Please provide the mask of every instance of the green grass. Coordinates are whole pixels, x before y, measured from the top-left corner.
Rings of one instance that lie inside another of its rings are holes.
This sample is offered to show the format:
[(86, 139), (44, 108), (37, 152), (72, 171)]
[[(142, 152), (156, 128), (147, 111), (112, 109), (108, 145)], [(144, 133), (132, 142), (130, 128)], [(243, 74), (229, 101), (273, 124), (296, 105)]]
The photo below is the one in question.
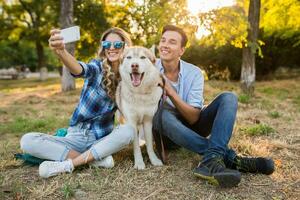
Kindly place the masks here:
[(300, 95), (299, 95), (293, 99), (293, 103), (298, 107), (298, 111), (300, 112)]
[(247, 104), (250, 102), (251, 98), (249, 95), (245, 94), (241, 94), (238, 96), (238, 100), (240, 103)]
[(60, 78), (49, 78), (45, 81), (42, 81), (36, 78), (27, 78), (29, 79), (13, 80), (0, 80), (0, 90), (3, 90), (9, 92), (10, 89), (21, 88), (31, 88), (39, 86), (46, 86), (51, 84), (60, 83)]
[(275, 97), (281, 100), (283, 100), (289, 97), (290, 92), (289, 91), (289, 90), (281, 88), (276, 88), (268, 87), (264, 87), (266, 88), (262, 88), (258, 89), (258, 91), (271, 97)]
[(62, 190), (63, 194), (65, 199), (69, 199), (74, 196), (75, 193), (73, 187), (69, 184), (64, 184)]
[(38, 132), (48, 132), (57, 128), (60, 128), (66, 125), (68, 123), (65, 121), (60, 119), (53, 116), (49, 116), (42, 118), (29, 118), (18, 116), (11, 122), (6, 123), (1, 125), (0, 128), (0, 133), (10, 133), (19, 134), (33, 131)]
[(259, 108), (261, 109), (270, 110), (275, 108), (274, 103), (275, 102), (273, 102), (268, 99), (261, 99), (256, 101)]
[(275, 130), (271, 127), (269, 125), (263, 124), (257, 124), (259, 125), (250, 126), (252, 127), (241, 128), (241, 131), (245, 134), (251, 136), (257, 136), (270, 135), (270, 134), (275, 132)]
[(268, 113), (268, 116), (275, 119), (281, 117), (281, 114), (277, 111), (272, 111)]

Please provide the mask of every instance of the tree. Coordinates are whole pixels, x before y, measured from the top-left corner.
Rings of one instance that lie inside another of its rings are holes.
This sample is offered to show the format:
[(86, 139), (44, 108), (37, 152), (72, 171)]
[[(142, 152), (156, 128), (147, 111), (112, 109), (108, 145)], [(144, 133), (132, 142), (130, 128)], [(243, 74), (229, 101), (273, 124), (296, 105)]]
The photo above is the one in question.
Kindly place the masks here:
[(149, 47), (158, 42), (160, 37), (160, 33), (163, 27), (168, 24), (173, 24), (183, 28), (188, 35), (190, 40), (194, 37), (197, 30), (196, 22), (194, 17), (190, 15), (189, 11), (187, 9), (187, 0), (150, 0), (144, 0), (142, 4), (136, 6), (132, 16), (132, 24), (136, 27), (132, 29), (133, 37), (138, 43), (145, 45), (145, 44)]
[[(73, 0), (61, 0), (60, 16), (60, 20), (61, 28), (65, 28), (69, 27), (73, 25)], [(76, 87), (74, 78), (71, 75), (68, 69), (64, 66), (63, 67), (61, 82), (61, 87), (63, 92), (64, 91), (74, 90), (75, 88)], [(75, 43), (69, 43), (71, 44), (66, 44), (66, 49), (70, 54), (74, 56), (75, 48)]]
[[(101, 2), (92, 0), (77, 0), (73, 2), (74, 4), (74, 24), (79, 25), (80, 27), (80, 32), (81, 36), (80, 41), (76, 42), (76, 58), (87, 61), (92, 58), (94, 58), (97, 52), (99, 45), (100, 38), (103, 32), (111, 26), (108, 21), (105, 4)], [(124, 10), (120, 9), (120, 13), (127, 9), (125, 8), (122, 9)], [(118, 19), (117, 14), (113, 19)], [(109, 14), (113, 11), (107, 10)], [(121, 23), (116, 25), (120, 27)]]
[[(1, 38), (5, 37), (9, 39), (7, 40), (14, 41), (25, 40), (34, 42), (37, 56), (37, 68), (42, 69), (46, 67), (45, 59), (44, 46), (47, 42), (49, 35), (49, 31), (51, 27), (55, 26), (55, 20), (57, 16), (54, 11), (57, 5), (55, 0), (45, 1), (34, 0), (30, 1), (18, 0), (16, 1), (6, 2), (2, 2), (2, 23), (4, 23), (2, 27), (3, 29), (2, 37)], [(40, 79), (44, 79), (42, 75)]]
[(242, 48), (245, 41), (246, 43), (247, 29), (247, 18), (242, 4), (240, 3), (236, 4), (236, 5), (228, 7), (224, 7), (219, 9), (215, 9), (205, 13), (199, 13), (200, 27), (203, 27), (210, 32), (206, 37), (201, 38), (200, 43), (208, 45), (213, 46), (217, 48), (224, 46), (228, 44), (232, 45), (237, 48)]
[(247, 42), (243, 49), (242, 69), (241, 70), (241, 88), (243, 92), (247, 94), (252, 95), (254, 91), (255, 75), (255, 55), (258, 48), (259, 47), (257, 41), (259, 29), (259, 25), (260, 11), (261, 1), (259, 0), (250, 0), (248, 18), (249, 26), (248, 24), (247, 34), (248, 32), (247, 38)]

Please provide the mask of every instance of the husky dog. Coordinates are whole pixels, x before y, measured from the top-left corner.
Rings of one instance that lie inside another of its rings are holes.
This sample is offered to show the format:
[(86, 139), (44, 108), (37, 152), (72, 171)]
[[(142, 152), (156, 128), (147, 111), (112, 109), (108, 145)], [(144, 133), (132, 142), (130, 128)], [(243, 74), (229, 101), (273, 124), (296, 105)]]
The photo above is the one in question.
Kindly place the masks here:
[(120, 112), (124, 117), (126, 122), (135, 128), (134, 144), (134, 168), (139, 169), (145, 169), (145, 163), (144, 163), (139, 144), (139, 138), (138, 133), (143, 129), (145, 136), (147, 152), (153, 166), (163, 166), (162, 162), (156, 155), (153, 150), (152, 120), (157, 110), (159, 101), (162, 95), (163, 91), (159, 84), (162, 84), (162, 77), (159, 71), (155, 66), (155, 56), (149, 49), (142, 47), (135, 46), (124, 49), (124, 56), (119, 69), (121, 79), (116, 92), (116, 101)]

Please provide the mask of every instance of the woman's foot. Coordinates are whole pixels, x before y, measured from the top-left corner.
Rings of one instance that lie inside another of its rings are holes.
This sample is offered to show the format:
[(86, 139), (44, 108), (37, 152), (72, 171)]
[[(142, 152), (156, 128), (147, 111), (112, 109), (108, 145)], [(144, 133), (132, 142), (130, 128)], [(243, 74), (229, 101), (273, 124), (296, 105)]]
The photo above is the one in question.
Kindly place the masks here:
[(112, 156), (108, 156), (106, 157), (101, 160), (96, 160), (91, 163), (91, 166), (96, 167), (111, 168), (115, 167), (114, 166), (114, 161)]
[(44, 162), (40, 164), (39, 169), (39, 175), (44, 178), (48, 178), (52, 176), (55, 176), (61, 173), (66, 173), (66, 172), (70, 173), (74, 170), (74, 166), (73, 165), (72, 160), (68, 160), (64, 161), (44, 161)]

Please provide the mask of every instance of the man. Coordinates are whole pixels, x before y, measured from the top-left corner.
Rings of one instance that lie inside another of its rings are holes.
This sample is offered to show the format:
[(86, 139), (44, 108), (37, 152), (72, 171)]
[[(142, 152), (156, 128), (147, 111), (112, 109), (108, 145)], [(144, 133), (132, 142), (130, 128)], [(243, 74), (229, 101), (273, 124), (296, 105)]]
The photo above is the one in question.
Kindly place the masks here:
[(274, 169), (274, 163), (272, 159), (260, 158), (250, 158), (237, 156), (233, 150), (228, 148), (228, 144), (231, 137), (236, 116), (238, 103), (237, 98), (232, 92), (225, 92), (216, 97), (209, 105), (203, 107), (203, 97), (204, 79), (201, 70), (197, 67), (180, 59), (184, 53), (187, 40), (185, 32), (180, 28), (172, 25), (168, 25), (163, 28), (161, 39), (158, 48), (160, 55), (160, 60), (157, 61), (157, 66), (166, 79), (165, 90), (168, 98), (164, 104), (163, 108), (158, 111), (153, 121), (154, 137), (158, 137), (157, 132), (162, 135), (164, 143), (169, 145), (166, 148), (178, 145), (199, 154), (203, 155), (203, 159), (193, 171), (194, 175), (207, 180), (223, 187), (231, 187), (235, 186), (240, 182), (241, 176), (240, 171), (245, 172), (269, 174), (273, 173)]

